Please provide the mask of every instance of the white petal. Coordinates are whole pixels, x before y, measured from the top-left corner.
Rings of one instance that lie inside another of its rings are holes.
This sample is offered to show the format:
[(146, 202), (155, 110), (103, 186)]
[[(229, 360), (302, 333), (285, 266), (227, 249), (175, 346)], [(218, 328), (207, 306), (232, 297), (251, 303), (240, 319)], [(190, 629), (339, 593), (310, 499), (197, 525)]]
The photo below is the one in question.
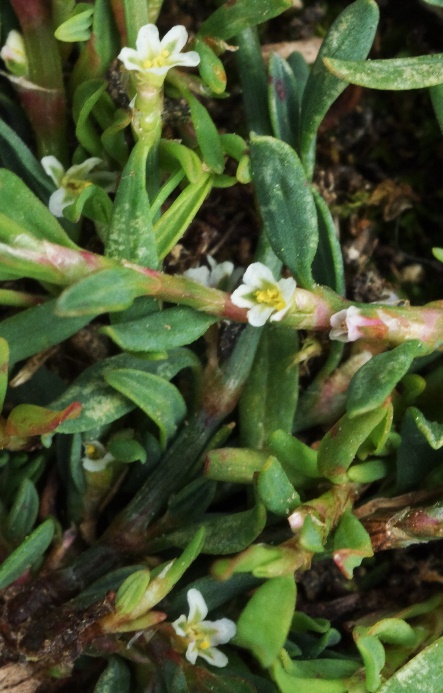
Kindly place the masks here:
[(142, 61), (138, 53), (134, 49), (127, 47), (122, 49), (117, 57), (123, 64), (127, 70), (142, 70)]
[(55, 156), (50, 155), (42, 158), (41, 160), (41, 164), (45, 172), (53, 181), (58, 187), (65, 173), (65, 169)]
[(236, 634), (236, 624), (231, 619), (223, 618), (216, 621), (204, 621), (200, 623), (201, 630), (209, 635), (211, 645), (215, 646), (229, 642)]
[(338, 328), (333, 328), (329, 333), (329, 337), (331, 340), (340, 341), (346, 343), (350, 341), (348, 335), (348, 333)]
[(247, 297), (251, 295), (251, 288), (242, 283), (231, 295), (231, 300), (233, 304), (241, 308), (251, 308), (256, 305), (257, 305), (255, 301)]
[(159, 38), (159, 32), (157, 26), (153, 24), (147, 24), (139, 29), (136, 43), (136, 47), (139, 57), (142, 61), (154, 57), (160, 53), (162, 48)]
[(87, 179), (88, 175), (91, 171), (93, 169), (102, 162), (102, 159), (97, 157), (90, 157), (80, 164), (75, 165), (69, 168), (66, 172), (65, 177), (83, 180)]
[(344, 309), (334, 314), (330, 317), (330, 323), (331, 327), (337, 329), (341, 329), (343, 332), (343, 325), (346, 321), (347, 315), (347, 309)]
[(189, 622), (200, 622), (207, 616), (208, 610), (206, 603), (200, 591), (192, 587), (187, 594), (187, 598), (190, 610), (188, 618)]
[(161, 46), (160, 50), (166, 49), (171, 54), (179, 53), (183, 48), (186, 44), (188, 39), (188, 34), (186, 28), (182, 25), (177, 25), (172, 28), (166, 33), (161, 42)]
[(105, 457), (97, 460), (93, 460), (87, 457), (82, 457), (82, 464), (84, 468), (88, 471), (93, 473), (103, 471), (111, 460), (107, 459), (107, 455)]
[(295, 296), (296, 286), (296, 281), (291, 277), (282, 279), (277, 283), (281, 291), (282, 296), (286, 303), (291, 304)]
[(192, 641), (189, 645), (186, 652), (186, 658), (190, 663), (194, 665), (196, 661), (196, 660), (200, 653), (198, 649), (195, 641)]
[(211, 647), (203, 651), (200, 649), (198, 653), (200, 657), (201, 657), (207, 661), (212, 665), (218, 667), (223, 667), (227, 665), (228, 659), (225, 654), (216, 648)]
[(64, 209), (75, 201), (75, 197), (70, 194), (65, 188), (61, 187), (52, 194), (49, 199), (49, 209), (52, 214), (57, 217), (62, 217)]
[(181, 615), (178, 619), (171, 624), (175, 631), (177, 635), (181, 636), (182, 637), (186, 637), (187, 634), (185, 628), (182, 626), (187, 623), (187, 619), (185, 615)]
[(254, 289), (261, 289), (264, 283), (269, 283), (276, 286), (277, 283), (270, 269), (262, 263), (257, 262), (251, 264), (247, 269), (244, 275), (243, 280), (245, 284)]
[(234, 267), (233, 263), (229, 261), (224, 262), (216, 265), (210, 273), (209, 284), (212, 287), (216, 287), (226, 278), (231, 277)]
[(178, 66), (187, 67), (193, 67), (197, 66), (200, 62), (200, 58), (199, 54), (195, 51), (190, 51), (176, 55), (174, 55), (173, 64)]
[(187, 270), (183, 273), (183, 276), (188, 278), (201, 284), (205, 286), (209, 286), (209, 282), (210, 272), (209, 268), (203, 266), (195, 268), (191, 268)]
[(277, 312), (272, 315), (271, 314), (270, 320), (271, 322), (280, 321), (282, 320), (285, 315), (286, 315), (290, 308), (290, 305), (286, 305), (284, 308)]
[(249, 324), (256, 327), (260, 327), (264, 325), (275, 309), (264, 305), (256, 304), (248, 311), (247, 316)]

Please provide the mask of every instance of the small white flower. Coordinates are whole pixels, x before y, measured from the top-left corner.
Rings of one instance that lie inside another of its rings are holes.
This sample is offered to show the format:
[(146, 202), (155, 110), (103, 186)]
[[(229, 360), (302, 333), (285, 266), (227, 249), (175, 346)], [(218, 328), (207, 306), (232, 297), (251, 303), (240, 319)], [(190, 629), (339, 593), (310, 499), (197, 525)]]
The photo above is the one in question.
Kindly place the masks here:
[(226, 280), (230, 278), (233, 273), (234, 269), (233, 263), (229, 261), (225, 261), (221, 263), (217, 263), (212, 257), (208, 255), (207, 260), (210, 267), (202, 266), (188, 269), (182, 275), (205, 286), (213, 288), (217, 288)]
[(110, 192), (114, 190), (118, 174), (116, 172), (102, 171), (97, 171), (92, 174), (93, 169), (102, 163), (102, 159), (95, 157), (87, 159), (81, 164), (72, 166), (66, 172), (62, 165), (53, 155), (43, 157), (41, 161), (42, 166), (45, 172), (59, 188), (50, 196), (49, 203), (49, 210), (57, 217), (62, 217), (64, 209), (75, 202), (76, 199), (85, 188), (93, 184), (103, 187), (106, 192)]
[(15, 30), (11, 30), (8, 34), (6, 41), (0, 52), (0, 56), (5, 63), (9, 71), (14, 75), (18, 77), (28, 76), (28, 62), (23, 38), (21, 34)]
[(232, 303), (241, 308), (249, 308), (247, 315), (249, 324), (258, 327), (263, 326), (269, 318), (272, 321), (280, 321), (295, 304), (296, 281), (292, 278), (287, 278), (276, 281), (270, 269), (260, 262), (250, 264), (244, 275), (242, 284), (231, 295)]
[(189, 616), (181, 615), (172, 625), (177, 635), (184, 639), (187, 645), (186, 658), (191, 664), (195, 664), (197, 657), (200, 656), (214, 666), (219, 667), (225, 667), (229, 659), (215, 646), (226, 643), (236, 635), (236, 625), (232, 620), (225, 618), (214, 621), (205, 621), (208, 609), (200, 590), (193, 588), (188, 591), (187, 596), (189, 607)]
[(366, 316), (357, 306), (351, 306), (332, 315), (330, 319), (331, 330), (329, 334), (330, 339), (345, 342), (350, 342), (355, 341), (365, 336), (373, 338), (385, 338), (398, 329), (398, 320), (382, 310), (376, 310), (374, 317)]
[(199, 64), (201, 58), (196, 51), (181, 52), (187, 42), (188, 36), (185, 26), (179, 25), (174, 27), (168, 31), (160, 42), (158, 28), (153, 24), (148, 24), (140, 28), (136, 42), (136, 49), (126, 47), (122, 49), (118, 57), (128, 71), (138, 71), (140, 78), (147, 78), (147, 82), (152, 80), (157, 84), (162, 84), (168, 70), (176, 66), (193, 67)]
[(93, 473), (102, 471), (115, 459), (111, 453), (107, 452), (102, 443), (97, 440), (93, 440), (84, 442), (85, 455), (82, 459), (83, 468)]

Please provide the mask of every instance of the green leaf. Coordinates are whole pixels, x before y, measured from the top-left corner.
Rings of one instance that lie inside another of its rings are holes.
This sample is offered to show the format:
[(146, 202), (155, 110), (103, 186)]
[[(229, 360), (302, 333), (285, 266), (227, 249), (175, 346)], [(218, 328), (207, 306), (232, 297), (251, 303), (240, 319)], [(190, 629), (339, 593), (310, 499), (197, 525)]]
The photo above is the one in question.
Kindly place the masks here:
[(209, 479), (217, 481), (228, 481), (234, 483), (251, 484), (254, 479), (254, 475), (261, 470), (269, 456), (266, 452), (247, 448), (221, 448), (208, 451), (205, 466), (205, 476)]
[(146, 415), (156, 423), (160, 430), (160, 442), (164, 449), (167, 442), (175, 433), (186, 412), (186, 405), (177, 388), (159, 376), (132, 369), (117, 369), (104, 373), (104, 377), (107, 383), (117, 390), (144, 411)]
[(399, 345), (390, 351), (376, 355), (360, 368), (351, 380), (348, 390), (347, 411), (349, 418), (357, 417), (381, 406), (386, 399), (409, 369), (413, 360), (420, 352), (421, 345), (418, 340), (411, 340)]
[(260, 209), (268, 239), (276, 255), (286, 265), (302, 287), (310, 289), (314, 286), (311, 267), (318, 246), (318, 231), (317, 214), (313, 196), (306, 178), (303, 167), (297, 155), (289, 145), (270, 137), (253, 137), (251, 141), (251, 157), (253, 177)]
[(50, 404), (51, 409), (59, 409), (65, 407), (73, 401), (81, 402), (82, 410), (77, 420), (66, 421), (59, 427), (58, 431), (64, 433), (73, 433), (93, 430), (101, 427), (123, 416), (135, 408), (135, 404), (108, 384), (104, 378), (104, 373), (112, 372), (116, 369), (127, 368), (145, 371), (167, 379), (172, 379), (182, 368), (193, 367), (199, 362), (193, 353), (184, 349), (178, 349), (169, 353), (167, 359), (150, 361), (123, 354), (103, 360), (86, 369), (62, 395)]
[(202, 164), (200, 159), (195, 152), (188, 147), (174, 140), (161, 139), (159, 143), (159, 157), (162, 165), (167, 165), (176, 167), (176, 162), (178, 162), (183, 170), (190, 183), (196, 183), (201, 178), (203, 171)]
[(151, 579), (151, 574), (149, 569), (143, 569), (132, 573), (130, 576), (128, 576), (120, 587), (117, 594), (115, 606), (117, 611), (121, 614), (130, 614), (137, 606), (144, 596)]
[(224, 169), (224, 157), (219, 134), (215, 124), (207, 110), (189, 91), (185, 90), (182, 94), (188, 103), (190, 108), (192, 121), (194, 126), (197, 140), (204, 160), (213, 172), (221, 174)]
[(279, 655), (288, 635), (295, 606), (296, 594), (296, 584), (293, 576), (271, 578), (257, 589), (242, 612), (237, 622), (237, 633), (236, 642), (242, 647), (248, 648), (265, 668), (270, 667)]
[(298, 134), (300, 111), (300, 106), (296, 81), (293, 73), (287, 62), (276, 53), (272, 53), (269, 60), (269, 85), (268, 89), (269, 105), (269, 109), (273, 132), (274, 137), (285, 142), (296, 149), (298, 142)]
[(5, 167), (17, 175), (45, 205), (54, 189), (54, 184), (45, 173), (40, 163), (25, 143), (21, 140), (13, 129), (9, 127), (5, 121), (0, 118), (0, 160)]
[[(10, 346), (10, 367), (22, 360), (45, 350), (69, 338), (88, 323), (93, 316), (71, 318), (61, 317), (56, 314), (57, 301), (54, 299), (42, 304), (20, 312), (3, 320), (0, 324), (0, 337), (6, 340)], [(28, 336), (32, 334), (32, 340)]]
[(69, 205), (64, 211), (66, 218), (75, 223), (80, 220), (82, 214), (86, 217), (103, 225), (108, 226), (112, 215), (113, 205), (106, 191), (99, 186), (92, 184), (86, 187), (76, 198), (73, 204)]
[(32, 529), (38, 517), (39, 505), (39, 496), (33, 483), (29, 479), (24, 478), (21, 483), (15, 497), (14, 502), (6, 520), (6, 533), (8, 538), (15, 543), (21, 543), (25, 537)]
[(313, 194), (318, 216), (318, 222), (319, 242), (312, 266), (313, 275), (316, 282), (329, 287), (340, 295), (345, 296), (345, 283), (343, 258), (339, 239), (337, 229), (329, 209), (325, 201), (317, 191), (313, 189)]
[(202, 24), (199, 31), (200, 36), (212, 36), (226, 40), (230, 39), (245, 29), (267, 21), (277, 16), (292, 6), (291, 0), (274, 0), (270, 3), (269, 0), (238, 0), (235, 2), (229, 1), (220, 7), (206, 20)]
[(412, 693), (412, 691), (426, 691), (426, 693), (440, 693), (443, 685), (443, 677), (441, 665), (443, 654), (443, 637), (441, 637), (429, 645), (400, 669), (386, 682), (380, 688), (379, 693)]
[(354, 569), (360, 566), (364, 558), (373, 556), (373, 551), (370, 536), (362, 524), (358, 519), (350, 510), (346, 510), (343, 514), (340, 520), (334, 536), (334, 547), (333, 560), (347, 578), (352, 579)]
[(9, 349), (8, 342), (2, 337), (0, 337), (0, 413), (1, 413), (3, 406), (7, 388), (8, 384), (8, 377), (9, 355)]
[(401, 436), (401, 443), (397, 451), (396, 461), (397, 469), (397, 479), (396, 492), (403, 493), (418, 487), (421, 483), (424, 477), (443, 463), (443, 451), (441, 447), (432, 449), (424, 433), (425, 427), (422, 417), (417, 416), (417, 408), (408, 408), (403, 418), (400, 432)]
[(78, 3), (68, 19), (58, 26), (54, 33), (56, 39), (63, 42), (72, 42), (87, 41), (91, 34), (92, 18), (94, 10), (91, 6), (86, 3)]
[(300, 505), (300, 497), (290, 482), (280, 462), (274, 457), (270, 456), (262, 468), (258, 476), (258, 492), (261, 499), (267, 509), (277, 515), (287, 517), (294, 509)]
[(433, 422), (428, 420), (419, 409), (412, 407), (408, 409), (408, 415), (412, 418), (418, 430), (422, 433), (426, 440), (433, 450), (439, 450), (443, 445), (443, 424), (438, 422)]
[(240, 409), (241, 441), (247, 447), (262, 448), (271, 434), (278, 428), (290, 433), (298, 399), (298, 364), (294, 362), (294, 352), (297, 348), (297, 337), (292, 329), (268, 327), (261, 338), (259, 348), (249, 377), (242, 392), (239, 405)]
[(145, 448), (135, 439), (114, 438), (107, 442), (107, 451), (111, 453), (116, 460), (126, 463), (130, 463), (138, 461), (145, 463), (147, 458), (147, 453)]
[(212, 187), (212, 176), (209, 174), (205, 174), (195, 183), (190, 183), (180, 194), (155, 225), (154, 229), (157, 245), (158, 258), (163, 259), (182, 237), (204, 202)]
[(70, 248), (78, 248), (67, 235), (59, 223), (49, 210), (31, 191), (20, 178), (10, 171), (0, 168), (0, 213), (14, 222), (36, 238), (46, 240)]
[(106, 80), (94, 78), (80, 84), (74, 93), (73, 104), (73, 115), (76, 126), (76, 136), (80, 144), (92, 155), (98, 157), (103, 157), (103, 147), (97, 127), (97, 123), (93, 117), (93, 110), (106, 91), (107, 85)]
[(54, 411), (36, 405), (28, 404), (20, 404), (11, 411), (6, 422), (5, 431), (7, 436), (27, 437), (46, 434), (57, 429), (57, 427), (65, 421), (77, 418), (81, 410), (81, 405), (77, 402), (73, 402), (61, 411)]
[(225, 70), (223, 64), (210, 46), (203, 40), (197, 37), (194, 39), (194, 46), (201, 59), (199, 65), (199, 72), (202, 79), (210, 88), (216, 94), (220, 94), (224, 92), (226, 88), (227, 79)]
[(123, 172), (114, 203), (114, 208), (111, 225), (106, 244), (106, 253), (109, 257), (128, 260), (137, 264), (155, 269), (159, 263), (153, 229), (149, 199), (146, 187), (146, 167), (149, 148), (140, 140), (133, 149)]
[(94, 688), (94, 693), (124, 693), (130, 693), (131, 676), (129, 668), (124, 659), (115, 655), (111, 655), (108, 659), (106, 668), (100, 676)]
[(320, 473), (334, 483), (345, 483), (348, 479), (346, 471), (353, 461), (360, 447), (387, 415), (387, 408), (383, 406), (364, 414), (351, 418), (347, 413), (332, 427), (324, 437), (318, 450), (318, 466)]
[(399, 618), (383, 618), (368, 630), (370, 634), (377, 637), (383, 643), (398, 645), (408, 647), (414, 646), (417, 642), (417, 636), (413, 628), (405, 621)]
[(217, 322), (217, 318), (210, 316), (187, 307), (178, 306), (153, 313), (140, 320), (125, 322), (104, 327), (100, 331), (107, 335), (124, 350), (140, 352), (149, 351), (164, 351), (176, 347), (190, 344), (203, 335), (211, 325)]
[(258, 32), (256, 28), (244, 29), (235, 39), (239, 49), (235, 55), (243, 93), (243, 103), (246, 119), (247, 129), (259, 135), (272, 135), (272, 129), (269, 116), (267, 74), (263, 60)]
[(364, 60), (368, 54), (374, 38), (379, 16), (379, 11), (375, 0), (357, 0), (344, 9), (332, 25), (323, 43), (312, 69), (304, 91), (301, 115), (301, 158), (305, 165), (310, 169), (310, 157), (318, 128), (330, 107), (346, 86), (346, 82), (335, 77), (324, 65), (324, 58), (338, 58), (346, 60)]
[(22, 544), (7, 557), (0, 566), (0, 590), (5, 588), (17, 579), (39, 559), (44, 553), (52, 541), (55, 529), (54, 521), (51, 519), (47, 519), (24, 540)]
[(375, 693), (379, 688), (381, 681), (380, 673), (385, 664), (385, 651), (383, 646), (380, 642), (377, 637), (368, 635), (363, 635), (356, 638), (356, 645), (363, 659), (366, 671), (366, 683), (369, 693)]
[(288, 477), (295, 486), (304, 485), (311, 479), (317, 479), (320, 475), (318, 470), (317, 457), (317, 451), (313, 449), (295, 437), (285, 431), (278, 429), (271, 434), (268, 441), (268, 445), (270, 450), (280, 461)]
[(357, 85), (379, 90), (406, 90), (430, 87), (443, 83), (443, 54), (436, 54), (416, 57), (410, 57), (382, 60), (368, 60), (370, 61), (337, 59), (330, 57), (324, 58), (324, 64), (338, 78)]
[(66, 289), (57, 300), (56, 311), (58, 315), (65, 317), (95, 316), (101, 313), (123, 310), (131, 306), (135, 298), (146, 293), (146, 289), (143, 285), (143, 275), (122, 267), (106, 269), (90, 274)]

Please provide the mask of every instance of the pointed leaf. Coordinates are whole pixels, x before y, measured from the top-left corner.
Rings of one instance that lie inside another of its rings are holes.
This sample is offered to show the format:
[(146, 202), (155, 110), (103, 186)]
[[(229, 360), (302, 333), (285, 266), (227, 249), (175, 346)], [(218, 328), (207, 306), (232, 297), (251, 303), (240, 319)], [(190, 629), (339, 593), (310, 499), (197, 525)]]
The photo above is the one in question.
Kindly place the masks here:
[(9, 539), (15, 543), (21, 543), (26, 535), (30, 533), (38, 517), (39, 505), (39, 496), (34, 484), (28, 478), (24, 478), (17, 492), (6, 522), (6, 532)]
[(274, 136), (295, 148), (298, 143), (298, 134), (300, 111), (300, 106), (296, 81), (293, 73), (287, 62), (276, 53), (272, 53), (269, 60), (269, 85), (268, 89), (269, 99), (269, 109)]
[(25, 539), (21, 545), (6, 558), (0, 566), (0, 590), (5, 588), (13, 582), (36, 562), (44, 553), (52, 541), (55, 529), (54, 521), (51, 519), (47, 519)]
[(407, 90), (431, 87), (443, 83), (443, 53), (423, 56), (381, 60), (345, 60), (329, 57), (324, 59), (325, 66), (337, 77), (350, 83), (374, 89), (387, 90)]

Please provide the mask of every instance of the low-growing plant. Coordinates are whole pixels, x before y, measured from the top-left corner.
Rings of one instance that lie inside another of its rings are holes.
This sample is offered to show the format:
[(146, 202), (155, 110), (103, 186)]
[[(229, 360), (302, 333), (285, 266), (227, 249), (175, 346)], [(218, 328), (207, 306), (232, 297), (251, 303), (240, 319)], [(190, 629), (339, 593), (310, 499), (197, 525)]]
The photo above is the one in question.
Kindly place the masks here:
[[(295, 51), (285, 60), (276, 52), (264, 64), (257, 27), (291, 8), (292, 0), (239, 0), (185, 15), (179, 3), (156, 0), (4, 0), (1, 10), (0, 179), (0, 297), (5, 312), (0, 327), (0, 434), (1, 680), (5, 690), (52, 691), (79, 685), (94, 692), (181, 691), (360, 693), (443, 690), (443, 596), (436, 587), (418, 599), (402, 593), (397, 603), (364, 601), (372, 585), (382, 590), (387, 565), (378, 552), (432, 542), (443, 536), (443, 412), (441, 408), (443, 325), (443, 300), (412, 306), (406, 293), (381, 292), (376, 303), (347, 300), (342, 249), (334, 216), (315, 175), (318, 131), (326, 115), (348, 83), (377, 90), (429, 89), (438, 123), (443, 127), (443, 54), (367, 60), (377, 30), (379, 10), (375, 0), (349, 2), (330, 27), (312, 67)], [(205, 258), (206, 248), (192, 257), (192, 233), (210, 203), (216, 211), (229, 188), (252, 214), (251, 190), (258, 210), (250, 228), (253, 251), (245, 268), (232, 236)], [(304, 580), (323, 571), (360, 600), (346, 619), (324, 617), (296, 594)], [(244, 121), (221, 117), (233, 107), (225, 70), (242, 86)], [(443, 261), (443, 248), (434, 247), (435, 259)], [(425, 0), (439, 13), (441, 0)]]

